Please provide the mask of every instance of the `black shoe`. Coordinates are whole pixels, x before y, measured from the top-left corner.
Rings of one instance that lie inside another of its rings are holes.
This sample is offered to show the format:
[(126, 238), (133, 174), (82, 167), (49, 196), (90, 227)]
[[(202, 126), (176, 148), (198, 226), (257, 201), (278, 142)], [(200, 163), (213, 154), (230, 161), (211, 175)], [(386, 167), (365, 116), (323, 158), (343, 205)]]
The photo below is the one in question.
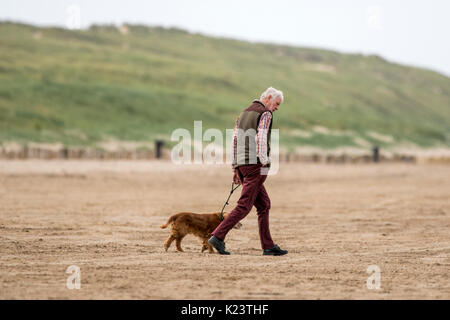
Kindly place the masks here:
[(213, 235), (208, 241), (219, 253), (219, 254), (226, 255), (230, 255), (230, 253), (229, 252), (225, 250), (225, 245), (224, 241), (220, 239)]
[(288, 253), (288, 252), (289, 251), (280, 249), (277, 245), (274, 245), (274, 247), (270, 249), (264, 249), (263, 251), (263, 255), (268, 255), (275, 256), (284, 255)]

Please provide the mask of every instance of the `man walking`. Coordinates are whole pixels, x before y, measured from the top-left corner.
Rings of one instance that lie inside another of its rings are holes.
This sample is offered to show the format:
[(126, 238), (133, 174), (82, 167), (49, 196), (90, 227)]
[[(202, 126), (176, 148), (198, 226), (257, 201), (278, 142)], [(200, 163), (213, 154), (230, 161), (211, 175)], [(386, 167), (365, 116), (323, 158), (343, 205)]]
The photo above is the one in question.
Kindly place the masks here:
[(281, 249), (272, 241), (269, 228), (269, 221), (270, 199), (263, 184), (266, 179), (270, 165), (270, 139), (273, 113), (278, 109), (283, 100), (283, 93), (271, 87), (261, 94), (260, 100), (256, 100), (240, 114), (236, 121), (233, 137), (233, 161), (232, 165), (234, 172), (233, 182), (237, 184), (242, 184), (242, 192), (237, 205), (224, 221), (212, 232), (212, 236), (208, 241), (221, 254), (230, 254), (225, 248), (225, 236), (232, 228), (250, 212), (254, 205), (257, 209), (259, 234), (264, 255), (283, 255), (289, 252)]

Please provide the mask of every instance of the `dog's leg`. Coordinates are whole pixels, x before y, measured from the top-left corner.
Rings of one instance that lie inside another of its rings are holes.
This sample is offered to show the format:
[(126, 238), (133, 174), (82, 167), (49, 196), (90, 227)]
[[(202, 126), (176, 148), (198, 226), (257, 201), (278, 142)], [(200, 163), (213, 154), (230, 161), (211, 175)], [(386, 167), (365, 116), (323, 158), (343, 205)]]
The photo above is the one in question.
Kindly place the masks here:
[(202, 253), (206, 250), (210, 251), (208, 252), (210, 253), (214, 253), (213, 247), (208, 243), (208, 239), (210, 238), (203, 238), (202, 241), (203, 245), (202, 249)]
[(204, 251), (208, 249), (208, 245), (207, 241), (208, 239), (204, 237), (200, 236), (198, 236), (198, 237), (202, 243), (202, 248), (201, 252), (203, 253)]
[(181, 247), (181, 242), (184, 237), (184, 235), (182, 236), (180, 236), (176, 238), (176, 245), (177, 251), (182, 252), (184, 252), (182, 248)]
[(165, 251), (167, 251), (173, 241), (173, 240), (177, 239), (172, 235), (171, 234), (167, 240), (164, 245)]
[(206, 238), (201, 238), (202, 242), (202, 252), (201, 250), (202, 254), (205, 250), (209, 249), (209, 245), (210, 246), (208, 242), (208, 239)]

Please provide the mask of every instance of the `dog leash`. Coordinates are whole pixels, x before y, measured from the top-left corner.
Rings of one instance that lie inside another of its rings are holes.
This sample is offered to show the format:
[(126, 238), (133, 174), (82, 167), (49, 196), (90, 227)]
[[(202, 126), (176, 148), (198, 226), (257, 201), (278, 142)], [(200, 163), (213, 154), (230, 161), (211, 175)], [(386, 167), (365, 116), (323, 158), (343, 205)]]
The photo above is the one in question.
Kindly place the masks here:
[(224, 205), (220, 214), (220, 220), (222, 221), (224, 220), (223, 211), (225, 207), (225, 206), (229, 204), (228, 202), (232, 194), (240, 185), (239, 183), (235, 188), (234, 185), (234, 181), (232, 184), (231, 191), (227, 199), (225, 204)]

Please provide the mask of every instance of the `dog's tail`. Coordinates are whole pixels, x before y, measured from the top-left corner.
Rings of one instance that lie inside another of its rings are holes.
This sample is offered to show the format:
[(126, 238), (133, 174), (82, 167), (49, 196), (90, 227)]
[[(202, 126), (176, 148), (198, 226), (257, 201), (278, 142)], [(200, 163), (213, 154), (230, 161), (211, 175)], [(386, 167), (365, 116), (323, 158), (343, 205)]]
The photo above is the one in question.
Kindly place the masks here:
[(174, 221), (177, 217), (178, 216), (174, 215), (170, 217), (165, 224), (163, 224), (159, 227), (163, 229), (168, 227), (168, 225)]

